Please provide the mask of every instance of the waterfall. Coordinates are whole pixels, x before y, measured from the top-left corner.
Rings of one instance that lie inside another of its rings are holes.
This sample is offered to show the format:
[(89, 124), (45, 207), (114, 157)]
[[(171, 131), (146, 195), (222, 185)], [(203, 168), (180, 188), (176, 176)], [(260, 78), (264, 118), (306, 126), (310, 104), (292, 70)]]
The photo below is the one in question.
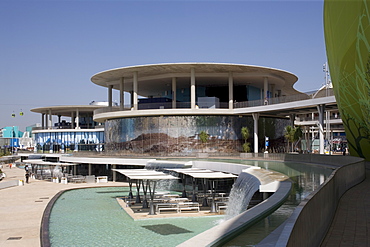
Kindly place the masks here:
[(178, 181), (176, 180), (168, 179), (166, 180), (159, 180), (157, 183), (156, 187), (156, 191), (172, 191), (179, 190)]
[(228, 205), (225, 215), (225, 219), (229, 219), (241, 213), (247, 209), (250, 201), (255, 192), (259, 189), (260, 182), (257, 178), (252, 175), (248, 173), (242, 172), (238, 177), (232, 188), (230, 193)]
[[(161, 171), (165, 173), (171, 174), (172, 173), (166, 170), (167, 169), (175, 169), (184, 168), (185, 166), (184, 162), (168, 161), (148, 161), (145, 167), (148, 170), (152, 170)], [(158, 191), (181, 191), (182, 189), (182, 185), (176, 180), (160, 180), (157, 182), (156, 189)]]
[(64, 175), (63, 174), (59, 165), (56, 165), (53, 170), (53, 177), (57, 177), (60, 178)]

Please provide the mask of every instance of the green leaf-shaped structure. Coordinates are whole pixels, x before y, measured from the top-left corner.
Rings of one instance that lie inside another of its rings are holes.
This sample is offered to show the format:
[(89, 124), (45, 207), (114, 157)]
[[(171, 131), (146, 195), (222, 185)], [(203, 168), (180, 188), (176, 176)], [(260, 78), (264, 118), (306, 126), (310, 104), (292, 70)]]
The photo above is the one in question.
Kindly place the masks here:
[(325, 40), (328, 60), (331, 77), (336, 98), (345, 129), (350, 154), (370, 160), (370, 2), (365, 0), (337, 1), (339, 0), (325, 0), (324, 5), (324, 22)]

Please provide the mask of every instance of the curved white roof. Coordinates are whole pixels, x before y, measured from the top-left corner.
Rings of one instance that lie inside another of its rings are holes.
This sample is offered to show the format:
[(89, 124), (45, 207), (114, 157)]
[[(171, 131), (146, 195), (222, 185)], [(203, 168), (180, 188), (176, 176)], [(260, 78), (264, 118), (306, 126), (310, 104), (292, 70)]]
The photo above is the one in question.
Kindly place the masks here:
[(265, 67), (249, 65), (224, 63), (165, 63), (163, 64), (156, 64), (131, 66), (113, 69), (98, 73), (92, 76), (91, 81), (96, 84), (105, 87), (113, 84), (113, 88), (119, 90), (121, 78), (124, 78), (124, 91), (132, 91), (132, 80), (134, 72), (138, 72), (139, 91), (139, 95), (146, 96), (156, 95), (156, 92), (161, 92), (167, 90), (171, 90), (171, 86), (172, 78), (176, 78), (177, 88), (188, 87), (190, 84), (190, 73), (192, 67), (195, 70), (196, 84), (205, 86), (209, 85), (216, 86), (228, 85), (228, 78), (230, 71), (233, 75), (233, 81), (234, 85), (251, 85), (263, 87), (264, 78), (267, 77), (270, 84), (274, 84), (277, 90), (281, 90), (286, 94), (295, 94), (300, 93), (293, 88), (293, 84), (298, 80), (297, 76), (289, 72), (277, 69)]

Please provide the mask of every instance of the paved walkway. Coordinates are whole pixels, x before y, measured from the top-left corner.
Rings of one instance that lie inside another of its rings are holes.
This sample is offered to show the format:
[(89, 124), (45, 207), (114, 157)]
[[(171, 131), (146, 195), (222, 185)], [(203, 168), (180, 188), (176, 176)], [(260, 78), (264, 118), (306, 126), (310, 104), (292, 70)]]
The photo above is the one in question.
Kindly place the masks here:
[[(30, 179), (30, 183), (23, 186), (17, 186), (0, 190), (0, 246), (9, 247), (20, 247), (27, 246), (36, 247), (40, 246), (40, 233), (41, 219), (44, 211), (48, 203), (53, 197), (59, 191), (71, 188), (77, 188), (99, 186), (127, 186), (127, 183), (112, 182), (96, 184), (59, 184), (38, 180)], [(370, 246), (370, 170), (366, 170), (366, 177), (365, 181), (346, 192), (341, 199), (332, 225), (322, 245), (324, 247), (366, 246)], [(17, 168), (10, 168), (5, 166), (2, 170), (8, 175), (3, 181), (24, 179), (24, 170)]]
[[(127, 183), (113, 182), (93, 184), (80, 183), (80, 184), (60, 184), (45, 181), (30, 179), (30, 183), (23, 186), (18, 186), (2, 189), (0, 189), (0, 246), (5, 247), (23, 247), (25, 246), (36, 247), (40, 246), (40, 231), (42, 215), (48, 203), (59, 191), (71, 188), (77, 188), (99, 186), (128, 186)], [(9, 167), (5, 166), (2, 170), (8, 176), (2, 181), (19, 180), (24, 180), (25, 171), (23, 169), (15, 168), (10, 169)]]
[(332, 225), (329, 230), (327, 235), (323, 242), (322, 247), (329, 247), (370, 246), (370, 170), (366, 169), (366, 178), (363, 182), (347, 191), (342, 197), (336, 212)]

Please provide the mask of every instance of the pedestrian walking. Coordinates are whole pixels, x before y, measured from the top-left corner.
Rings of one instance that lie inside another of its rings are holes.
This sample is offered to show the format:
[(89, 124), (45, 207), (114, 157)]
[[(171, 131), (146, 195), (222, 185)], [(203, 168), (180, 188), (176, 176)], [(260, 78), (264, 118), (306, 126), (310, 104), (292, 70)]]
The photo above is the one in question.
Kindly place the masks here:
[(30, 175), (28, 171), (27, 171), (25, 175), (26, 181), (26, 183), (29, 183), (29, 179)]

